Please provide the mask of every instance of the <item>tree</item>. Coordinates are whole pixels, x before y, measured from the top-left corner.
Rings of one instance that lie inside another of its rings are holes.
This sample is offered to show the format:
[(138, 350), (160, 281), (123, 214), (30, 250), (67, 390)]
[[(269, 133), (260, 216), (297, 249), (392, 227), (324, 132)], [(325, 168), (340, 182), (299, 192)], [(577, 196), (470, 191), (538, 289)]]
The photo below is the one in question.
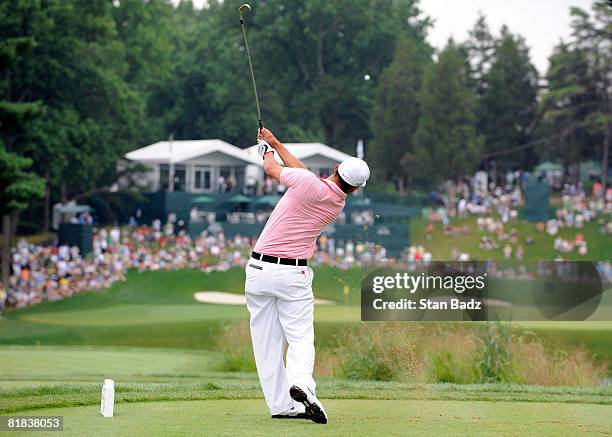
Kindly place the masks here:
[(612, 65), (612, 8), (602, 0), (593, 4), (593, 14), (591, 15), (579, 8), (571, 8), (574, 49), (585, 52), (587, 68), (587, 74), (581, 77), (581, 83), (591, 98), (592, 110), (587, 117), (586, 126), (596, 142), (601, 143), (601, 175), (603, 188), (602, 196), (608, 183), (609, 157), (610, 143), (612, 139), (612, 86), (610, 74), (610, 65)]
[(488, 87), (488, 83), (486, 77), (490, 70), (494, 59), (496, 45), (496, 41), (490, 30), (484, 15), (479, 14), (478, 18), (473, 27), (469, 32), (469, 38), (462, 46), (466, 53), (469, 63), (469, 75), (472, 87), (476, 100), (475, 106), (476, 126), (476, 131), (478, 135), (484, 137), (484, 134), (487, 115), (487, 109), (482, 102), (483, 96)]
[(24, 135), (24, 125), (34, 117), (40, 113), (41, 105), (39, 101), (28, 102), (21, 98), (14, 98), (11, 88), (11, 66), (21, 57), (35, 46), (35, 42), (34, 38), (25, 36), (21, 37), (4, 38), (0, 43), (0, 140), (4, 142), (10, 150), (18, 139)]
[[(496, 152), (523, 144), (529, 141), (534, 124), (535, 117), (537, 88), (537, 71), (530, 61), (529, 56), (529, 51), (523, 39), (519, 36), (514, 35), (504, 26), (501, 31), (501, 35), (496, 45), (492, 64), (489, 70), (484, 76), (486, 87), (480, 100), (481, 132), (485, 138), (485, 152)], [(528, 165), (527, 155), (513, 155), (518, 157), (508, 165), (523, 167)]]
[(12, 241), (12, 230), (11, 215), (17, 211), (25, 209), (33, 199), (42, 197), (44, 190), (44, 180), (34, 174), (26, 171), (32, 164), (31, 160), (6, 151), (4, 145), (0, 142), (0, 214), (3, 218), (2, 266), (2, 282), (6, 288), (9, 283), (9, 269), (10, 249)]
[(612, 93), (610, 80), (609, 67), (612, 63), (612, 8), (600, 2), (593, 4), (593, 13), (590, 14), (579, 8), (571, 8), (572, 22), (572, 34), (570, 40), (559, 43), (549, 60), (549, 68), (547, 74), (548, 87), (541, 100), (541, 109), (543, 116), (542, 130), (550, 136), (549, 149), (562, 160), (567, 178), (571, 178), (574, 183), (579, 179), (579, 162), (583, 159), (600, 159), (602, 184), (606, 187), (609, 164), (609, 151), (612, 134)]
[(423, 86), (419, 96), (421, 114), (415, 136), (416, 152), (419, 170), (434, 182), (441, 182), (447, 179), (457, 179), (474, 170), (478, 165), (482, 142), (475, 132), (474, 97), (468, 80), (467, 62), (459, 48), (451, 40), (438, 56), (438, 61), (427, 70), (424, 76)]
[(159, 0), (155, 1), (118, 1), (111, 10), (117, 32), (116, 39), (120, 41), (124, 47), (125, 59), (127, 66), (123, 79), (136, 91), (145, 104), (143, 117), (138, 119), (141, 141), (152, 142), (168, 136), (165, 113), (168, 108), (158, 106), (157, 93), (173, 80), (174, 70), (178, 55), (175, 49), (179, 43), (178, 39), (190, 28), (187, 24), (195, 20), (199, 15), (193, 8), (189, 9), (189, 15), (182, 13), (187, 5), (180, 5), (180, 12), (174, 10), (170, 0)]
[(45, 115), (34, 120), (18, 139), (4, 138), (8, 149), (33, 159), (35, 171), (47, 179), (49, 189), (44, 216), (48, 217), (50, 196), (66, 201), (114, 182), (117, 159), (139, 141), (146, 120), (143, 113), (145, 102), (136, 89), (124, 80), (129, 71), (129, 65), (125, 60), (124, 46), (117, 38), (117, 31), (111, 12), (114, 4), (101, 0), (82, 2), (66, 2), (58, 0), (39, 2), (17, 0), (13, 2), (3, 2), (0, 8), (0, 37), (4, 40), (28, 38), (33, 41), (32, 48), (6, 68), (5, 77), (6, 100), (13, 102), (24, 101), (40, 101)]
[(586, 118), (593, 109), (592, 99), (583, 83), (583, 78), (588, 72), (586, 53), (581, 50), (574, 49), (562, 41), (555, 49), (549, 60), (549, 66), (546, 77), (548, 85), (541, 98), (542, 123), (539, 130), (543, 136), (550, 137), (549, 148), (541, 151), (540, 156), (547, 158), (561, 158), (565, 173), (564, 179), (568, 180), (570, 176), (570, 167), (574, 166), (571, 175), (575, 184), (578, 180), (578, 164), (587, 152), (592, 141), (585, 125)]
[(3, 39), (0, 43), (0, 215), (2, 219), (2, 253), (1, 276), (4, 286), (8, 286), (10, 249), (17, 220), (17, 212), (26, 208), (31, 200), (41, 194), (44, 189), (44, 184), (42, 180), (34, 175), (23, 171), (32, 165), (31, 161), (9, 152), (5, 148), (5, 143), (11, 147), (23, 136), (26, 124), (40, 113), (40, 102), (31, 102), (14, 99), (11, 92), (10, 68), (26, 53), (32, 50), (35, 44), (35, 40), (28, 36)]
[(496, 43), (487, 23), (485, 15), (479, 14), (478, 18), (474, 26), (469, 32), (469, 38), (463, 45), (467, 53), (470, 64), (470, 78), (472, 82), (473, 88), (478, 98), (482, 96), (486, 90), (487, 84), (485, 77), (489, 71), (495, 54)]
[(376, 168), (381, 169), (381, 176), (387, 181), (392, 181), (397, 184), (399, 192), (403, 193), (407, 183), (409, 191), (412, 187), (412, 176), (414, 172), (415, 158), (415, 148), (413, 139), (418, 123), (420, 111), (418, 97), (424, 69), (431, 63), (430, 50), (424, 42), (401, 36), (396, 45), (396, 51), (393, 61), (381, 76), (378, 86), (372, 120), (372, 129), (374, 137), (370, 155)]
[[(395, 42), (400, 35), (423, 39), (428, 21), (417, 18), (419, 12), (413, 0), (314, 0), (288, 3), (283, 0), (271, 0), (263, 3), (249, 15), (248, 29), (253, 41), (252, 47), (257, 78), (261, 86), (262, 109), (270, 124), (281, 131), (301, 133), (302, 138), (287, 139), (317, 140), (352, 151), (359, 137), (367, 141), (371, 135), (370, 128), (371, 112), (376, 88), (382, 72), (393, 58)], [(223, 6), (224, 22), (231, 26), (231, 32), (240, 46), (239, 35), (235, 30), (235, 5), (224, 1)], [(242, 81), (246, 80), (247, 71), (243, 53), (238, 53), (242, 60)], [(371, 80), (364, 80), (367, 74)]]

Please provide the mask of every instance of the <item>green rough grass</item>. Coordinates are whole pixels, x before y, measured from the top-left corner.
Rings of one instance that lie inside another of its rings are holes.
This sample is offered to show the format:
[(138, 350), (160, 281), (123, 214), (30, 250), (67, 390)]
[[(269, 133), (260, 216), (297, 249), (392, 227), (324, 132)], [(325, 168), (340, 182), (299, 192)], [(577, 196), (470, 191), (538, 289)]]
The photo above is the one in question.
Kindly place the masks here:
[(575, 435), (579, 433), (607, 434), (612, 424), (607, 405), (573, 405), (554, 403), (433, 401), (423, 400), (334, 400), (325, 402), (330, 419), (328, 425), (319, 425), (303, 420), (282, 421), (269, 419), (262, 401), (244, 400), (134, 403), (118, 405), (114, 418), (102, 418), (95, 407), (77, 407), (35, 411), (36, 414), (62, 415), (64, 419), (64, 435), (134, 436), (195, 435), (233, 436), (238, 435), (264, 436), (273, 435), (350, 435), (505, 435)]
[[(116, 402), (121, 403), (178, 400), (235, 399), (261, 399), (261, 392), (256, 373), (223, 373), (214, 371), (219, 356), (212, 352), (195, 352), (191, 350), (132, 348), (50, 347), (4, 346), (0, 348), (0, 359), (3, 365), (0, 375), (0, 415), (41, 408), (54, 408), (98, 404), (102, 379), (111, 378), (116, 380)], [(391, 382), (351, 381), (332, 378), (319, 378), (319, 393), (327, 399), (463, 400), (611, 404), (612, 387), (540, 387), (500, 384), (457, 385), (451, 384), (415, 384)]]

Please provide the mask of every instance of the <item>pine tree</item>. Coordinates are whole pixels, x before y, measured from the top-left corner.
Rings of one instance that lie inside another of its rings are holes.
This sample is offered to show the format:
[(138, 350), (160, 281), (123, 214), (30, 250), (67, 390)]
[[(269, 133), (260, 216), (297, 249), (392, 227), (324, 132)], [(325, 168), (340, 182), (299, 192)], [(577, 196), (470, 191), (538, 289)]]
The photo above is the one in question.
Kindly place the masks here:
[(41, 106), (39, 102), (22, 102), (11, 99), (9, 74), (8, 69), (17, 59), (34, 46), (34, 39), (27, 37), (5, 38), (0, 44), (0, 100), (0, 145), (0, 215), (2, 219), (2, 233), (3, 237), (2, 248), (1, 278), (4, 285), (8, 287), (10, 249), (16, 221), (16, 212), (26, 208), (31, 200), (42, 196), (44, 189), (44, 181), (32, 173), (24, 172), (33, 162), (5, 150), (4, 142), (11, 148), (16, 140), (23, 135), (25, 126), (31, 119), (39, 114)]
[(609, 157), (610, 143), (612, 139), (612, 86), (610, 74), (610, 67), (612, 63), (612, 9), (606, 2), (601, 1), (594, 3), (592, 16), (577, 7), (571, 9), (574, 46), (576, 50), (582, 51), (586, 54), (587, 64), (587, 74), (581, 77), (581, 85), (585, 86), (586, 94), (591, 98), (592, 110), (588, 115), (586, 125), (589, 132), (593, 137), (595, 144), (599, 143), (601, 152), (601, 175), (603, 188), (602, 195), (608, 183)]
[(475, 130), (474, 96), (469, 83), (466, 59), (463, 56), (462, 51), (451, 40), (439, 55), (438, 62), (430, 67), (425, 74), (422, 89), (419, 96), (421, 114), (415, 136), (416, 152), (419, 167), (426, 176), (435, 182), (441, 182), (448, 179), (457, 179), (474, 170), (478, 164), (482, 143)]
[[(496, 152), (523, 144), (529, 141), (535, 118), (538, 73), (530, 61), (528, 49), (522, 37), (511, 34), (505, 25), (501, 31), (501, 35), (496, 45), (494, 59), (490, 69), (485, 75), (486, 88), (481, 98), (479, 112), (483, 117), (481, 121), (482, 133), (485, 138), (485, 152)], [(525, 154), (513, 155), (515, 162), (507, 162), (508, 167), (513, 165), (523, 167), (529, 164)]]
[(556, 156), (561, 157), (566, 173), (566, 179), (571, 176), (572, 182), (577, 182), (579, 177), (579, 162), (583, 159), (600, 159), (602, 184), (606, 187), (609, 164), (609, 150), (612, 137), (612, 86), (609, 73), (612, 62), (612, 9), (599, 1), (593, 5), (592, 15), (579, 8), (571, 8), (572, 22), (572, 35), (569, 41), (558, 45), (549, 60), (550, 64), (547, 74), (548, 88), (542, 99), (543, 129), (551, 138), (548, 151)]
[(469, 32), (469, 39), (465, 42), (464, 47), (467, 52), (470, 63), (470, 76), (474, 89), (478, 97), (482, 96), (486, 88), (485, 76), (490, 69), (494, 57), (495, 49), (495, 40), (486, 21), (486, 17), (480, 14), (474, 26)]
[(414, 157), (415, 149), (413, 138), (417, 127), (420, 109), (419, 110), (418, 93), (421, 87), (423, 71), (430, 62), (426, 47), (407, 37), (398, 39), (394, 60), (384, 72), (381, 78), (376, 97), (372, 120), (372, 127), (374, 139), (370, 155), (376, 167), (383, 170), (381, 175), (385, 180), (397, 182), (398, 192), (403, 193), (406, 186), (411, 189), (415, 161)]
[(542, 123), (540, 133), (550, 138), (549, 147), (540, 151), (540, 155), (544, 158), (557, 158), (561, 159), (565, 174), (564, 179), (569, 179), (571, 174), (573, 182), (577, 182), (578, 176), (577, 171), (579, 162), (584, 155), (592, 141), (585, 125), (586, 118), (592, 110), (592, 99), (589, 95), (587, 88), (580, 83), (589, 70), (585, 51), (575, 49), (562, 41), (555, 49), (549, 60), (549, 67), (546, 77), (548, 84), (546, 92), (542, 95)]

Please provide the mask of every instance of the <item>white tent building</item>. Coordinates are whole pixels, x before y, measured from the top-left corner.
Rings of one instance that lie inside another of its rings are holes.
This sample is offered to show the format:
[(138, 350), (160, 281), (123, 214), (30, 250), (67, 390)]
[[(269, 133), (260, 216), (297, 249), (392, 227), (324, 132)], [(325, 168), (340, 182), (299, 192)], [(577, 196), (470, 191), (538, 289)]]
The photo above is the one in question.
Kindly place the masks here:
[[(129, 152), (125, 156), (128, 160), (145, 165), (149, 170), (142, 180), (141, 186), (151, 191), (178, 191), (195, 193), (218, 192), (222, 182), (234, 181), (238, 190), (251, 180), (263, 181), (263, 162), (257, 151), (257, 145), (242, 149), (218, 139), (209, 140), (163, 141)], [(321, 143), (286, 143), (285, 146), (312, 171), (319, 176), (329, 176), (336, 165), (351, 156)], [(277, 161), (282, 162), (277, 154)]]
[[(335, 166), (351, 156), (324, 144), (320, 143), (283, 143), (290, 152), (299, 159), (313, 172), (319, 176), (330, 176)], [(257, 158), (261, 161), (257, 151), (257, 144), (246, 149), (247, 153), (251, 156)], [(282, 164), (280, 157), (276, 154), (277, 161)]]
[(243, 187), (245, 180), (245, 170), (248, 165), (261, 166), (261, 162), (248, 154), (244, 150), (218, 139), (209, 140), (163, 141), (129, 152), (125, 156), (128, 160), (140, 163), (148, 167), (149, 171), (146, 175), (143, 185), (152, 191), (180, 191), (197, 193), (216, 192), (221, 179), (226, 182), (234, 179), (237, 187)]

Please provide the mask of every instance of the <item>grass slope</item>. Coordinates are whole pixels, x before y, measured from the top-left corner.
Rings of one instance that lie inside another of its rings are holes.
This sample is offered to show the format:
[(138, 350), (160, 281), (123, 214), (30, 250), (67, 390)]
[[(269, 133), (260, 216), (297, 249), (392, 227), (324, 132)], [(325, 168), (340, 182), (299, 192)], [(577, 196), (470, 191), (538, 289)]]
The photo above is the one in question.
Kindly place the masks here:
[[(206, 274), (193, 270), (149, 272), (141, 273), (130, 271), (126, 282), (116, 284), (109, 289), (97, 292), (82, 293), (61, 301), (42, 303), (26, 309), (8, 311), (0, 321), (0, 344), (79, 345), (112, 345), (204, 349), (210, 349), (223, 324), (232, 320), (248, 318), (246, 307), (240, 306), (202, 304), (195, 301), (193, 294), (197, 291), (217, 291), (240, 292), (243, 288), (244, 274), (242, 269), (234, 269), (227, 272), (215, 272)], [(342, 293), (344, 284), (350, 284), (351, 290), (350, 294), (351, 302), (358, 300), (359, 273), (357, 269), (346, 272), (325, 265), (317, 270), (316, 296), (345, 302), (346, 298)], [(359, 320), (359, 308), (338, 305), (330, 307), (317, 307), (316, 314), (318, 322), (335, 324)]]
[[(244, 278), (242, 269), (233, 269), (226, 272), (203, 273), (193, 270), (148, 272), (140, 273), (130, 271), (126, 282), (116, 284), (109, 289), (97, 292), (82, 293), (61, 301), (43, 303), (26, 309), (9, 311), (0, 320), (0, 344), (43, 345), (78, 345), (123, 346), (212, 350), (223, 325), (233, 320), (246, 320), (248, 316), (246, 309), (240, 306), (202, 304), (195, 301), (192, 294), (197, 291), (218, 291), (241, 292)], [(314, 290), (317, 297), (333, 300), (339, 305), (315, 307), (317, 345), (324, 346), (333, 343), (337, 334), (344, 332), (349, 325), (360, 321), (359, 294), (359, 269), (344, 271), (328, 266), (321, 266), (316, 269)], [(611, 336), (612, 322), (556, 322), (552, 323), (516, 323), (517, 327), (531, 330), (552, 340), (585, 346), (602, 359), (612, 360)], [(348, 296), (343, 293), (346, 284), (349, 288)]]
[[(478, 247), (482, 235), (491, 235), (477, 230), (475, 217), (452, 220), (453, 226), (468, 226), (470, 235), (452, 236), (444, 236), (441, 224), (437, 223), (431, 240), (427, 240), (425, 229), (428, 222), (420, 218), (416, 218), (411, 221), (411, 244), (420, 244), (433, 254), (435, 260), (447, 260), (452, 259), (451, 255), (453, 247), (468, 253), (472, 257), (479, 260), (496, 259), (500, 260), (504, 258), (502, 250), (505, 244), (504, 242), (498, 243), (499, 247), (491, 251), (484, 251)], [(519, 220), (506, 226), (505, 230), (509, 233), (512, 228), (516, 229), (519, 237), (519, 242), (525, 250), (525, 260), (551, 260), (556, 258), (560, 253), (553, 249), (555, 237), (536, 231), (534, 223)], [(601, 233), (598, 224), (590, 221), (582, 230), (562, 228), (557, 236), (566, 239), (573, 240), (578, 232), (582, 233), (588, 243), (589, 253), (585, 256), (581, 256), (575, 251), (561, 255), (564, 259), (575, 260), (601, 260), (612, 259), (612, 237)], [(526, 247), (524, 240), (527, 236), (532, 236), (535, 240), (534, 245)]]

